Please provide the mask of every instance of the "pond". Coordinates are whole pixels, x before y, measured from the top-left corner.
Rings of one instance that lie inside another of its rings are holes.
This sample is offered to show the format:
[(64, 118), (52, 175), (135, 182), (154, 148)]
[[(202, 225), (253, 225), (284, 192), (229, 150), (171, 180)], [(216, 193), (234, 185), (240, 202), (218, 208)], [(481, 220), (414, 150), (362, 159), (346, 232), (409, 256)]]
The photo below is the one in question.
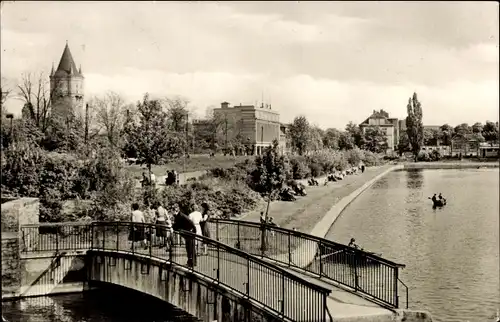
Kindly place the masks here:
[(36, 322), (47, 321), (76, 322), (195, 322), (199, 320), (165, 302), (151, 296), (117, 286), (110, 286), (103, 289), (83, 293), (29, 298), (14, 302), (2, 302), (2, 315), (10, 322)]
[[(326, 238), (347, 244), (352, 236), (363, 249), (381, 253), (386, 258), (407, 265), (400, 275), (409, 288), (410, 308), (430, 311), (435, 321), (457, 322), (472, 321), (484, 322), (493, 320), (500, 306), (499, 255), (499, 169), (437, 170), (426, 170), (394, 171), (379, 180), (349, 205), (331, 228)], [(432, 209), (432, 201), (427, 198), (440, 191), (449, 202), (444, 208)]]

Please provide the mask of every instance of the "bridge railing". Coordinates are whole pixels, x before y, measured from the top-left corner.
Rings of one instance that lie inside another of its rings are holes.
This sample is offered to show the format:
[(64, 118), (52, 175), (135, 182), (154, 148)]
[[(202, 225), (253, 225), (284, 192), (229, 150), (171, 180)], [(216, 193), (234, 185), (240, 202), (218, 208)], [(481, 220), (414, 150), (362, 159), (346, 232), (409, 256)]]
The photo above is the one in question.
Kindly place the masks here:
[[(64, 224), (54, 225), (49, 224), (21, 226), (22, 234), (33, 236), (38, 233), (39, 241), (35, 247), (23, 247), (25, 253), (42, 252), (55, 252), (84, 249), (105, 250), (128, 252), (148, 257), (160, 259), (185, 268), (229, 289), (239, 294), (244, 298), (251, 299), (275, 314), (282, 321), (327, 321), (327, 300), (330, 290), (312, 283), (279, 267), (250, 254), (214, 240), (183, 231), (173, 231), (169, 238), (160, 239), (157, 234), (166, 233), (165, 228), (149, 224), (113, 222), (95, 222), (89, 225), (80, 225), (72, 224), (63, 229)], [(207, 251), (205, 255), (196, 256), (196, 265), (192, 266), (188, 264), (187, 247), (196, 247), (201, 252)], [(134, 237), (142, 241), (131, 243)], [(142, 243), (143, 237), (146, 241), (146, 245)], [(167, 247), (161, 247), (165, 242)]]
[(23, 225), (20, 230), (21, 248), (21, 253), (38, 252), (50, 252), (69, 251), (86, 250), (90, 248), (92, 238), (91, 231), (91, 223), (67, 222), (65, 223), (46, 223)]
[[(320, 277), (330, 280), (343, 286), (350, 290), (364, 295), (373, 301), (390, 308), (398, 308), (400, 303), (398, 293), (399, 269), (404, 267), (404, 265), (387, 260), (375, 254), (360, 250), (325, 239), (295, 231), (273, 226), (265, 225), (266, 229), (260, 223), (234, 220), (217, 219), (209, 222), (209, 229), (214, 239), (254, 255), (272, 260), (290, 267), (297, 268)], [(408, 300), (406, 300), (406, 308), (408, 305)]]

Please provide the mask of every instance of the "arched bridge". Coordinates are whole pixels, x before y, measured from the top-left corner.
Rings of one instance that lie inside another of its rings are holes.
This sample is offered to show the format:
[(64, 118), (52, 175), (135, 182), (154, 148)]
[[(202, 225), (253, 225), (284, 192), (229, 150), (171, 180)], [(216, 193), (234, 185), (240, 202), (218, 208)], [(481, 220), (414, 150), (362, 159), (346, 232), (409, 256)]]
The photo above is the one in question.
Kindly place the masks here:
[[(80, 250), (85, 250), (87, 254), (88, 281), (120, 284), (161, 298), (207, 321), (250, 321), (257, 316), (263, 321), (356, 321), (360, 318), (376, 321), (431, 321), (430, 316), (424, 313), (399, 310), (398, 285), (403, 285), (399, 278), (399, 270), (405, 266), (384, 259), (374, 254), (355, 249), (324, 239), (283, 228), (264, 226), (258, 223), (233, 220), (214, 220), (208, 223), (213, 240), (186, 232), (174, 232), (174, 245), (168, 249), (151, 244), (147, 248), (131, 246), (127, 237), (132, 223), (106, 222), (95, 222), (89, 225), (65, 224), (52, 226), (48, 224), (22, 226), (23, 254), (47, 252), (57, 253)], [(186, 242), (207, 244), (207, 256), (197, 256), (197, 265), (193, 267), (187, 266)], [(143, 224), (145, 232), (154, 232), (155, 225)]]
[[(130, 244), (128, 239), (131, 223), (117, 223), (100, 222), (87, 225), (70, 224), (64, 225), (41, 224), (22, 226), (22, 253), (26, 256), (36, 254), (60, 258), (56, 262), (60, 262), (61, 255), (73, 251), (86, 251), (87, 278), (90, 283), (112, 283), (131, 288), (163, 299), (206, 321), (331, 321), (328, 311), (327, 301), (330, 290), (315, 284), (280, 267), (250, 254), (211, 239), (185, 232), (174, 232), (172, 248), (161, 248), (151, 244), (145, 247)], [(207, 255), (197, 257), (196, 266), (189, 266), (185, 246), (188, 242), (207, 245)], [(156, 227), (150, 224), (141, 224), (146, 232), (153, 232)]]

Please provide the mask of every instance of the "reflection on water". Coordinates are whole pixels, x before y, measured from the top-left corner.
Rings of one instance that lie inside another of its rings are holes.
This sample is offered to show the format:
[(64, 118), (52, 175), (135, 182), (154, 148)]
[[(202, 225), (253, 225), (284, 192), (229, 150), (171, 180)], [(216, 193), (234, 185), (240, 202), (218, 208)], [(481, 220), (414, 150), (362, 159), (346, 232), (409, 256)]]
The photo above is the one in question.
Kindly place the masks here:
[(411, 190), (415, 189), (419, 189), (422, 187), (423, 183), (423, 176), (422, 172), (425, 170), (419, 169), (411, 169), (407, 170), (399, 170), (405, 172), (407, 176), (407, 188)]
[(120, 287), (110, 287), (105, 289), (83, 293), (45, 297), (29, 298), (14, 302), (2, 302), (2, 315), (10, 322), (38, 322), (47, 321), (70, 322), (177, 322), (181, 321), (192, 322), (199, 320), (172, 306), (156, 298)]
[[(383, 253), (384, 257), (408, 265), (401, 273), (402, 279), (410, 288), (410, 308), (429, 310), (436, 321), (456, 322), (471, 321), (483, 322), (492, 321), (500, 305), (499, 258), (499, 169), (469, 170), (428, 170), (391, 172), (351, 203), (329, 232), (327, 238), (345, 243), (353, 236), (366, 249)], [(427, 198), (441, 191), (449, 204), (441, 209), (432, 209), (432, 202)]]

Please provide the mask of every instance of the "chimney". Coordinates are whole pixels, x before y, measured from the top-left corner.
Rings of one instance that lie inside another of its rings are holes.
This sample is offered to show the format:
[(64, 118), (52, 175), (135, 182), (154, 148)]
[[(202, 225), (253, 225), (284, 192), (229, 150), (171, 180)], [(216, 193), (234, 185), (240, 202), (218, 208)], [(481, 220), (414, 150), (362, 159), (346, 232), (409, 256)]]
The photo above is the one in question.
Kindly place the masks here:
[(229, 103), (227, 102), (222, 102), (221, 104), (221, 108), (229, 108)]

